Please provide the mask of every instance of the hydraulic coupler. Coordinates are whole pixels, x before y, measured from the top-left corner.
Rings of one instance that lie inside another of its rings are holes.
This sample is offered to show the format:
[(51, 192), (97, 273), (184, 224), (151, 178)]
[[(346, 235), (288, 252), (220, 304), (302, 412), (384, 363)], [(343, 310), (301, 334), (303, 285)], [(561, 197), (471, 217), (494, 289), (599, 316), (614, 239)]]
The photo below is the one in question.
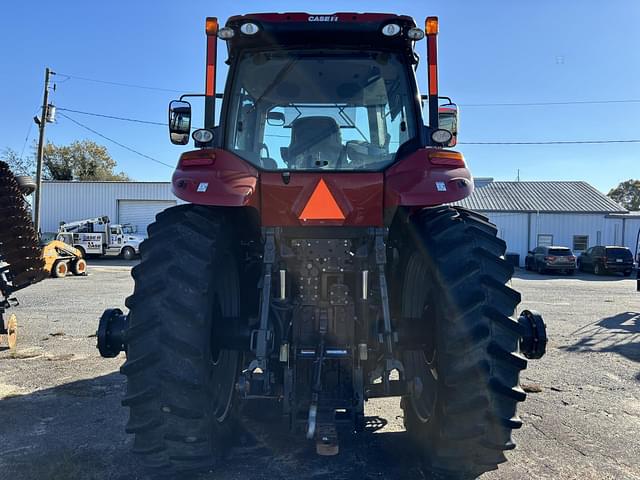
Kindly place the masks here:
[(126, 333), (128, 326), (128, 316), (123, 314), (120, 309), (106, 309), (100, 319), (97, 333), (97, 347), (102, 357), (107, 358), (111, 358), (116, 357), (123, 350), (126, 354), (127, 348)]

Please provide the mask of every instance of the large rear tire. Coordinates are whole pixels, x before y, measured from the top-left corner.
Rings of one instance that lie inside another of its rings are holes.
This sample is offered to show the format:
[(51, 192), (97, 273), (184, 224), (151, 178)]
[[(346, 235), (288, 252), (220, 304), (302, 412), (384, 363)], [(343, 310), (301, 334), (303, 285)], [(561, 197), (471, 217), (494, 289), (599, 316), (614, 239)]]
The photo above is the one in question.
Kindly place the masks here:
[(236, 426), (234, 395), (241, 353), (216, 346), (216, 332), (222, 318), (238, 316), (240, 307), (240, 288), (233, 230), (222, 211), (203, 206), (183, 205), (163, 211), (149, 228), (149, 238), (141, 245), (141, 263), (131, 271), (135, 281), (134, 294), (125, 301), (129, 309), (128, 358), (120, 370), (127, 378), (127, 392), (123, 404), (131, 409), (126, 431), (135, 434), (133, 452), (142, 455), (145, 464), (171, 474), (181, 471), (210, 468), (229, 443)]
[(405, 426), (423, 458), (426, 469), (437, 476), (460, 479), (474, 478), (506, 461), (503, 451), (515, 448), (510, 432), (522, 424), (516, 413), (517, 404), (525, 399), (525, 394), (519, 386), (519, 373), (528, 363), (518, 352), (520, 328), (512, 316), (521, 296), (506, 285), (513, 273), (513, 267), (500, 257), (505, 253), (505, 243), (496, 237), (496, 228), (483, 217), (470, 211), (448, 207), (426, 209), (412, 218), (411, 226), (412, 242), (401, 255), (405, 258), (400, 306), (403, 322), (413, 322), (412, 331), (421, 331), (424, 339), (421, 352), (406, 349), (404, 357), (407, 378), (412, 381), (414, 393), (402, 399)]

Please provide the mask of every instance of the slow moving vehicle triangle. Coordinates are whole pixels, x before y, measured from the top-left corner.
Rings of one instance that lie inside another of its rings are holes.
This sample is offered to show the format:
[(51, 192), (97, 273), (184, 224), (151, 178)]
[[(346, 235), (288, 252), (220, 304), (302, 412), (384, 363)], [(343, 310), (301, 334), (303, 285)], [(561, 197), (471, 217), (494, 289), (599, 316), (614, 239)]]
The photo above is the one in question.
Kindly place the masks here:
[(299, 219), (304, 220), (345, 220), (344, 214), (337, 203), (323, 179), (320, 179), (301, 214), (299, 215)]

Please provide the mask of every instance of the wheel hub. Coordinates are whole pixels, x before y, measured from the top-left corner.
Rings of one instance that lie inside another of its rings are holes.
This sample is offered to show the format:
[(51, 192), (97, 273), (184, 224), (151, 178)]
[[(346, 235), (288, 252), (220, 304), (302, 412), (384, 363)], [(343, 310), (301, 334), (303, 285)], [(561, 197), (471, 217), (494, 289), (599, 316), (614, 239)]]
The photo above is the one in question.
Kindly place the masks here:
[(533, 359), (539, 359), (543, 357), (546, 351), (547, 340), (546, 327), (541, 314), (534, 310), (524, 310), (518, 319), (518, 323), (522, 330), (520, 345), (520, 350), (526, 358)]
[(115, 357), (122, 351), (127, 352), (126, 333), (129, 324), (128, 317), (119, 308), (105, 310), (99, 321), (98, 331), (96, 332), (97, 338), (97, 347), (102, 357), (107, 358), (111, 358)]
[(407, 351), (404, 355), (404, 361), (407, 377), (407, 384), (409, 392), (408, 396), (416, 416), (422, 423), (427, 423), (433, 416), (437, 398), (437, 389), (438, 377), (435, 362), (435, 356), (431, 356), (431, 361), (427, 360), (426, 355), (424, 351)]

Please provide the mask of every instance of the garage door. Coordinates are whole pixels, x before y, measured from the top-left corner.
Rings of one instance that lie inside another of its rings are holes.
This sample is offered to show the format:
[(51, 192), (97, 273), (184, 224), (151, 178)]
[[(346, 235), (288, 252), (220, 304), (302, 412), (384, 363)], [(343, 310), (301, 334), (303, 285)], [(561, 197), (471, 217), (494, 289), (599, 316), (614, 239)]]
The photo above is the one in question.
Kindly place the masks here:
[(130, 224), (136, 226), (139, 234), (147, 235), (147, 226), (155, 221), (156, 214), (170, 207), (176, 205), (176, 201), (170, 200), (155, 201), (147, 200), (118, 200), (118, 223), (123, 224)]

